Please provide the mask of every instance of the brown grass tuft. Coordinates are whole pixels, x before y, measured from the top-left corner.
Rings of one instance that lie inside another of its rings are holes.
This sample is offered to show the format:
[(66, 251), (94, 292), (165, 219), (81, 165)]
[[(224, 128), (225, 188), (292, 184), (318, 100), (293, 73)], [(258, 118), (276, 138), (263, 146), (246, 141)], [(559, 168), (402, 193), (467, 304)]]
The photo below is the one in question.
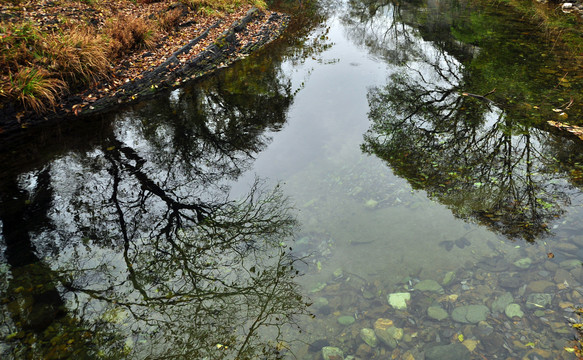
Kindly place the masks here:
[(0, 33), (4, 34), (0, 39), (0, 70), (3, 75), (0, 80), (0, 96), (10, 101), (14, 101), (29, 109), (39, 113), (54, 107), (57, 103), (57, 98), (69, 89), (73, 89), (83, 84), (88, 84), (106, 76), (110, 65), (107, 55), (106, 42), (100, 37), (75, 28), (63, 33), (41, 32), (30, 22), (0, 25)]
[(55, 78), (51, 78), (49, 72), (43, 69), (31, 67), (25, 67), (20, 69), (15, 75), (9, 75), (8, 79), (3, 78), (0, 87), (2, 90), (0, 94), (9, 99), (16, 100), (24, 105), (24, 107), (40, 113), (56, 106), (60, 95), (67, 87), (65, 81)]
[(158, 25), (161, 29), (165, 31), (169, 31), (175, 28), (181, 21), (183, 13), (183, 10), (179, 8), (175, 8), (171, 10), (164, 13), (159, 17), (158, 21)]
[(117, 58), (130, 51), (135, 49), (146, 48), (151, 48), (154, 44), (155, 26), (148, 21), (142, 18), (136, 17), (121, 16), (121, 17), (111, 19), (106, 25), (103, 32), (110, 38), (109, 48), (109, 52), (112, 57)]
[(33, 23), (28, 21), (17, 24), (0, 24), (0, 50), (0, 70), (6, 74), (16, 71), (20, 64), (30, 63), (34, 61), (36, 50), (36, 46), (41, 38), (41, 35)]
[(57, 73), (61, 78), (74, 85), (92, 83), (106, 76), (109, 69), (109, 62), (106, 51), (106, 42), (100, 37), (79, 29), (72, 29), (69, 33), (62, 35), (55, 35), (49, 36), (46, 42), (48, 46), (47, 50), (47, 57), (51, 60), (50, 69)]

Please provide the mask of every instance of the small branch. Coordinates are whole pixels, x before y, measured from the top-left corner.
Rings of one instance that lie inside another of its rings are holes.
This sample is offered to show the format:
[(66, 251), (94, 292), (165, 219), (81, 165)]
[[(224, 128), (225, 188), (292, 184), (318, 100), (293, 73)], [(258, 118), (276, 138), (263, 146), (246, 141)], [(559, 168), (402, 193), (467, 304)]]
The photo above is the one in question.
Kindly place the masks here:
[(467, 96), (476, 98), (487, 102), (494, 103), (494, 101), (490, 99), (487, 98), (488, 95), (490, 95), (496, 91), (496, 89), (493, 89), (484, 95), (480, 95), (464, 92), (462, 94), (463, 96)]

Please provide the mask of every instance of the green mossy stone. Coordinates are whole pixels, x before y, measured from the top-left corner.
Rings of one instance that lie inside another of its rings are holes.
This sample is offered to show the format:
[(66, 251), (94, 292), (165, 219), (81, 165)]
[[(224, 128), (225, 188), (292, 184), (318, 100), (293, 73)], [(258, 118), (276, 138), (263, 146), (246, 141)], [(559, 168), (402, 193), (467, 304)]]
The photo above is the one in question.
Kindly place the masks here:
[(436, 320), (440, 321), (445, 319), (449, 317), (449, 314), (442, 308), (438, 306), (430, 306), (427, 310), (427, 312), (428, 316)]
[(455, 272), (451, 271), (450, 271), (446, 273), (443, 280), (442, 281), (442, 285), (445, 286), (449, 285), (455, 278)]
[(490, 311), (487, 306), (483, 305), (468, 305), (455, 308), (452, 313), (452, 318), (456, 321), (462, 323), (478, 323), (485, 320)]
[(349, 316), (345, 315), (346, 316), (341, 316), (337, 318), (338, 323), (344, 326), (348, 326), (354, 323), (355, 322), (355, 318), (353, 316)]
[(437, 281), (427, 279), (429, 280), (423, 280), (418, 283), (414, 286), (414, 289), (418, 291), (423, 291), (434, 292), (442, 294), (444, 293), (444, 291), (442, 287)]
[(360, 336), (363, 341), (368, 345), (373, 348), (377, 346), (378, 344), (378, 340), (373, 329), (367, 328), (363, 328), (360, 332)]
[(513, 303), (507, 306), (505, 310), (505, 314), (511, 319), (515, 317), (517, 317), (521, 318), (525, 315), (521, 309), (519, 304)]
[(493, 312), (501, 312), (505, 311), (506, 307), (514, 301), (513, 295), (509, 292), (505, 293), (494, 300), (491, 306)]
[(523, 269), (527, 269), (532, 265), (532, 261), (531, 259), (527, 257), (528, 258), (523, 258), (518, 260), (513, 263), (516, 267)]

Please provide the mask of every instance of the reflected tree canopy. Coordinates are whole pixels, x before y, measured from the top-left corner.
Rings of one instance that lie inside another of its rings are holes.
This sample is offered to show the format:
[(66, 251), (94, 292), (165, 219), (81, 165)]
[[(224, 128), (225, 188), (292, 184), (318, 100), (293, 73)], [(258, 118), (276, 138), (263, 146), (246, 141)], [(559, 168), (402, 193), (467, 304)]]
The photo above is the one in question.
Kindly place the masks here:
[[(245, 82), (240, 74), (225, 73), (211, 84), (182, 90), (146, 103), (125, 114), (110, 129), (101, 145), (82, 152), (71, 152), (47, 164), (41, 169), (7, 179), (1, 183), (1, 195), (0, 214), (4, 260), (2, 287), (3, 324), (0, 329), (3, 339), (0, 350), (4, 358), (174, 358), (199, 359), (279, 357), (293, 333), (296, 316), (307, 315), (306, 304), (294, 280), (298, 273), (289, 245), (296, 227), (296, 222), (287, 200), (279, 189), (269, 190), (258, 179), (242, 199), (234, 200), (229, 196), (229, 184), (251, 165), (253, 157), (271, 141), (267, 133), (281, 128), (293, 99), (290, 82), (267, 64), (260, 64), (264, 73), (256, 82)], [(234, 71), (254, 71), (239, 65)]]
[[(522, 59), (509, 61), (504, 54), (517, 53), (503, 50), (517, 46), (513, 44), (497, 46), (494, 42), (476, 40), (463, 42), (456, 38), (456, 29), (463, 28), (465, 34), (476, 34), (486, 26), (495, 26), (500, 23), (492, 14), (482, 13), (468, 18), (422, 17), (416, 28), (407, 22), (409, 9), (404, 9), (395, 28), (401, 28), (406, 35), (394, 36), (394, 39), (414, 39), (410, 42), (390, 40), (390, 44), (370, 45), (371, 53), (379, 55), (379, 50), (391, 46), (406, 54), (393, 61), (403, 70), (390, 75), (386, 86), (370, 88), (368, 95), (371, 126), (364, 138), (363, 150), (386, 160), (396, 174), (407, 179), (415, 189), (423, 189), (433, 198), (448, 206), (456, 216), (478, 222), (510, 238), (522, 238), (531, 241), (548, 234), (550, 223), (560, 217), (571, 200), (571, 188), (565, 177), (577, 185), (581, 180), (573, 174), (581, 160), (581, 148), (574, 141), (550, 135), (538, 120), (544, 116), (527, 103), (533, 101), (542, 80), (533, 81), (518, 75), (533, 70), (533, 64)], [(368, 47), (376, 27), (372, 25), (384, 11), (370, 11), (370, 3), (360, 14), (371, 14), (370, 31), (361, 31), (360, 37)], [(432, 38), (428, 29), (437, 27), (451, 27), (450, 38)], [(497, 60), (506, 63), (485, 65), (490, 52), (498, 52)], [(392, 13), (398, 10), (391, 5), (379, 4), (383, 8), (390, 8)], [(543, 94), (549, 96), (557, 91), (554, 87)], [(536, 67), (544, 68), (544, 62), (537, 61)], [(496, 85), (497, 80), (500, 88), (490, 93)], [(538, 101), (547, 101), (538, 94)], [(423, 9), (432, 8), (429, 2)], [(566, 160), (560, 166), (559, 159)]]

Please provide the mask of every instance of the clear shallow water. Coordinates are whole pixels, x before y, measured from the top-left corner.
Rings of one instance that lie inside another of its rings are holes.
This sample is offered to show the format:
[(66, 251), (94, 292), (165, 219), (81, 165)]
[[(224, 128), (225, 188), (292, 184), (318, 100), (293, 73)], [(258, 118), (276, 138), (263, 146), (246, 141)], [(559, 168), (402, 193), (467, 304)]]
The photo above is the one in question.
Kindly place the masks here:
[[(13, 358), (276, 358), (275, 350), (304, 359), (320, 359), (323, 346), (340, 348), (346, 356), (373, 359), (573, 358), (564, 348), (574, 335), (567, 318), (578, 318), (570, 309), (583, 302), (580, 209), (580, 144), (552, 133), (535, 120), (549, 116), (579, 90), (576, 76), (568, 77), (569, 86), (556, 86), (566, 65), (562, 55), (536, 37), (536, 30), (507, 14), (430, 3), (417, 6), (354, 3), (334, 5), (323, 23), (276, 44), (265, 53), (199, 82), (109, 116), (88, 121), (89, 131), (63, 129), (58, 143), (42, 140), (51, 136), (40, 134), (39, 141), (3, 155), (2, 196), (2, 353)], [(361, 329), (376, 329), (378, 345), (365, 344)], [(492, 103), (462, 93), (485, 94), (496, 86)], [(410, 294), (405, 306), (389, 299), (394, 293)], [(566, 109), (571, 118), (578, 116), (578, 102)]]

